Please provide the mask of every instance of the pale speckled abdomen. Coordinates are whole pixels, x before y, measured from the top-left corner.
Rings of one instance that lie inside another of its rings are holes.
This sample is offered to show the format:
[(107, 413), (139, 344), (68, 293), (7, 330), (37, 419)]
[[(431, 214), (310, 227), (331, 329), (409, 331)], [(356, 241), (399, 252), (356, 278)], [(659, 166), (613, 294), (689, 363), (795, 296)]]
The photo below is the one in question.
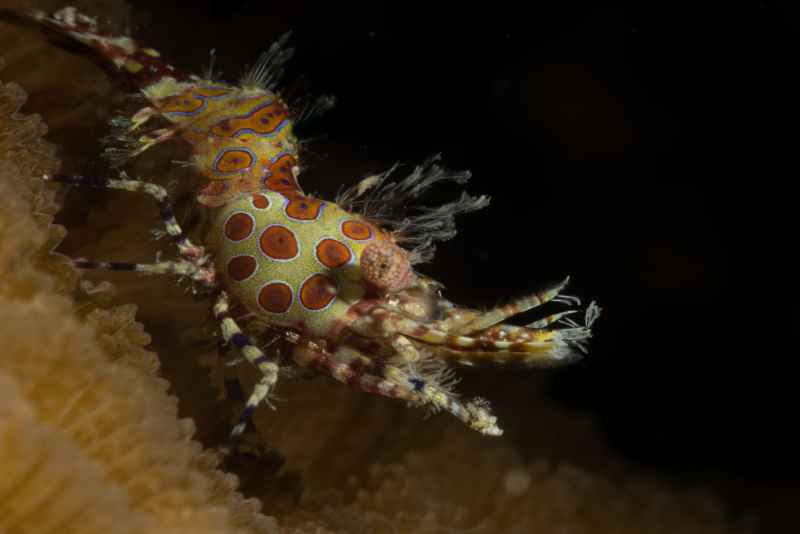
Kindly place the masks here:
[(360, 254), (369, 244), (387, 237), (362, 217), (345, 211), (335, 204), (295, 193), (260, 192), (242, 195), (219, 209), (213, 223), (209, 240), (215, 255), (216, 266), (228, 290), (246, 309), (273, 324), (294, 328), (314, 336), (325, 337), (344, 320), (347, 312), (365, 293), (359, 265)]

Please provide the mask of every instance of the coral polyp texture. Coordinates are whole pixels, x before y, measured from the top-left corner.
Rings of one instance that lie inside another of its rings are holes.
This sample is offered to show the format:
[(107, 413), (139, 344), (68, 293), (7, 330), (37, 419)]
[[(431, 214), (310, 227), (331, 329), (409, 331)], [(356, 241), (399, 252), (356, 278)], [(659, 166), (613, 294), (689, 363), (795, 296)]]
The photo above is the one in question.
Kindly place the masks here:
[(177, 399), (166, 394), (167, 383), (157, 376), (158, 362), (154, 354), (142, 348), (150, 342), (129, 306), (92, 311), (83, 317), (67, 295), (78, 278), (66, 258), (49, 253), (63, 236), (63, 228), (52, 225), (52, 216), (58, 207), (52, 191), (42, 190), (37, 176), (57, 169), (54, 147), (40, 139), (46, 130), (40, 119), (17, 113), (25, 95), (17, 85), (0, 83), (0, 338), (4, 342), (0, 360), (0, 479), (0, 531), (9, 533), (92, 532), (199, 532), (276, 533), (275, 521), (258, 513), (259, 504), (235, 493), (236, 480), (216, 469), (216, 459), (191, 440), (194, 424), (177, 418)]
[(327, 108), (333, 99), (324, 97), (309, 105), (285, 102), (277, 89), (285, 62), (292, 56), (285, 37), (277, 41), (235, 85), (216, 79), (211, 68), (203, 76), (191, 75), (170, 63), (156, 50), (127, 37), (104, 33), (94, 18), (68, 6), (52, 14), (41, 11), (15, 11), (11, 14), (82, 43), (137, 88), (144, 105), (130, 115), (113, 119), (115, 144), (105, 152), (118, 168), (157, 145), (176, 140), (187, 145), (192, 153), (187, 164), (203, 182), (194, 190), (194, 210), (202, 212), (205, 224), (199, 239), (190, 239), (177, 219), (168, 191), (156, 182), (127, 176), (44, 174), (45, 181), (148, 195), (159, 208), (164, 232), (174, 242), (177, 258), (146, 263), (74, 260), (75, 267), (176, 276), (190, 282), (194, 291), (211, 297), (223, 347), (232, 349), (260, 371), (260, 377), (230, 435), (228, 450), (237, 443), (258, 405), (270, 402), (283, 365), (290, 363), (326, 374), (361, 391), (449, 413), (483, 435), (498, 436), (503, 432), (486, 399), (462, 400), (453, 389), (452, 365), (507, 364), (548, 367), (575, 361), (584, 351), (599, 309), (593, 302), (577, 317), (578, 310), (561, 311), (524, 326), (507, 324), (506, 319), (553, 301), (573, 308), (580, 300), (561, 294), (568, 280), (485, 312), (458, 306), (442, 297), (442, 285), (416, 271), (414, 266), (433, 258), (434, 243), (456, 235), (455, 216), (484, 208), (490, 199), (465, 193), (455, 201), (434, 208), (413, 206), (417, 199), (438, 182), (467, 183), (470, 173), (448, 171), (433, 157), (397, 181), (396, 169), (364, 179), (331, 201), (305, 194), (300, 185), (302, 146), (293, 133), (295, 123)]

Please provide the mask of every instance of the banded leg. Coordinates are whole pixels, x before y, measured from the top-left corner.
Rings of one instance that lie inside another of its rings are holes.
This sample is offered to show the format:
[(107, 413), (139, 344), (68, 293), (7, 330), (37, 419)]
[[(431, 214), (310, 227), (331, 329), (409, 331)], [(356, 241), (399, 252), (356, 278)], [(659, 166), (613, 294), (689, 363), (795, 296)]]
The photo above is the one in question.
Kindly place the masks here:
[(481, 399), (476, 399), (465, 404), (458, 400), (451, 392), (423, 376), (413, 375), (397, 366), (389, 364), (381, 365), (381, 375), (371, 374), (359, 363), (369, 359), (352, 349), (346, 350), (356, 354), (339, 354), (333, 355), (311, 341), (301, 339), (296, 341), (296, 346), (292, 356), (299, 366), (311, 366), (331, 376), (338, 381), (349, 384), (358, 390), (391, 398), (404, 400), (416, 405), (430, 405), (436, 410), (444, 410), (456, 417), (473, 429), (486, 435), (499, 436), (503, 432), (497, 425), (497, 418), (492, 415), (487, 403)]
[(160, 143), (174, 138), (177, 130), (170, 128), (160, 128), (141, 136), (137, 141), (141, 146), (131, 152), (130, 157), (133, 158), (143, 153), (153, 146)]
[(386, 379), (399, 385), (404, 384), (411, 384), (416, 392), (423, 398), (425, 403), (431, 405), (437, 410), (447, 411), (473, 429), (485, 435), (496, 436), (502, 435), (503, 431), (497, 424), (497, 419), (491, 412), (488, 401), (476, 398), (466, 403), (459, 401), (453, 394), (420, 376), (413, 376), (399, 367), (391, 365), (385, 365), (383, 374)]
[(159, 116), (160, 112), (155, 108), (150, 106), (146, 106), (138, 111), (131, 117), (130, 121), (130, 125), (128, 128), (129, 131), (134, 131), (154, 117)]
[(145, 274), (169, 274), (187, 277), (206, 288), (213, 288), (215, 281), (215, 272), (213, 268), (199, 267), (196, 263), (183, 260), (175, 261), (161, 261), (151, 264), (119, 262), (105, 262), (77, 259), (72, 262), (79, 269), (95, 269), (138, 272)]
[[(349, 329), (367, 337), (404, 335), (419, 342), (437, 346), (436, 351), (440, 356), (452, 358), (463, 364), (470, 365), (477, 362), (515, 363), (536, 366), (547, 366), (573, 360), (575, 355), (574, 348), (585, 351), (582, 341), (591, 337), (591, 326), (601, 311), (594, 302), (587, 307), (583, 326), (561, 315), (568, 328), (557, 330), (527, 328), (501, 324), (482, 330), (474, 336), (454, 335), (437, 327), (439, 325), (421, 323), (383, 308), (376, 308), (350, 323)], [(551, 315), (537, 324), (544, 324), (553, 319)]]
[[(571, 311), (551, 315), (524, 327), (501, 324), (481, 332), (477, 345), (461, 348), (451, 345), (437, 348), (437, 355), (453, 360), (465, 365), (487, 362), (505, 364), (515, 364), (534, 367), (547, 368), (574, 362), (587, 353), (586, 340), (592, 336), (591, 326), (602, 311), (596, 303), (592, 301), (585, 311), (582, 325), (567, 316)], [(563, 323), (568, 327), (551, 330), (544, 327), (556, 322)]]
[[(383, 308), (375, 308), (366, 315), (358, 318), (348, 325), (350, 329), (362, 335), (373, 337), (382, 333), (385, 336), (391, 335), (394, 340), (398, 334), (432, 345), (443, 345), (458, 349), (512, 350), (519, 352), (529, 350), (536, 350), (545, 346), (552, 338), (552, 332), (545, 330), (529, 330), (529, 338), (524, 341), (511, 341), (499, 339), (492, 339), (484, 335), (477, 337), (461, 335), (454, 335), (433, 325), (422, 323), (395, 313)], [(499, 325), (489, 330), (493, 332), (504, 325)]]
[(44, 175), (44, 180), (54, 182), (104, 189), (147, 193), (156, 200), (167, 233), (175, 243), (181, 256), (190, 261), (202, 264), (207, 262), (204, 248), (194, 244), (189, 240), (175, 218), (173, 208), (166, 189), (156, 184), (139, 180), (133, 180), (124, 178), (116, 179), (109, 179), (98, 177), (89, 177), (78, 175), (69, 175), (57, 174), (53, 176)]
[(277, 382), (279, 369), (276, 357), (267, 355), (246, 335), (241, 330), (230, 314), (228, 295), (222, 291), (213, 307), (214, 316), (219, 323), (224, 343), (232, 343), (249, 362), (259, 369), (262, 376), (247, 401), (245, 407), (236, 424), (231, 431), (225, 449), (229, 452), (233, 450), (251, 418), (256, 408), (263, 402), (267, 400), (271, 391)]
[(563, 322), (565, 317), (572, 315), (579, 312), (579, 310), (569, 310), (567, 311), (561, 312), (549, 315), (541, 319), (532, 322), (526, 325), (527, 328), (538, 329), (543, 329), (547, 327), (552, 324), (559, 322)]
[(580, 305), (580, 300), (575, 297), (559, 295), (569, 282), (568, 276), (562, 282), (546, 290), (529, 295), (515, 300), (510, 303), (476, 315), (467, 312), (461, 320), (457, 319), (460, 310), (455, 309), (445, 321), (445, 329), (452, 334), (466, 335), (486, 329), (499, 323), (513, 316), (533, 309), (551, 301), (560, 302), (570, 305), (575, 304)]

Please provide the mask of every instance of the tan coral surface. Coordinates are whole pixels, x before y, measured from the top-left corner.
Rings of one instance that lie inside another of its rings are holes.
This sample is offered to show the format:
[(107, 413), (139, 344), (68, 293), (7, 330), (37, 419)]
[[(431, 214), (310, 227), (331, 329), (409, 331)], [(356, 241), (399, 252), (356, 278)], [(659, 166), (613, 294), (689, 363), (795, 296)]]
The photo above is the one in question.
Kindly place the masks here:
[(258, 513), (259, 504), (235, 494), (235, 480), (216, 469), (215, 460), (191, 439), (195, 427), (191, 421), (177, 419), (177, 401), (166, 393), (167, 383), (156, 375), (156, 356), (142, 348), (149, 343), (130, 306), (92, 312), (84, 322), (78, 318), (72, 299), (63, 293), (74, 278), (62, 258), (46, 254), (63, 231), (50, 223), (54, 206), (51, 191), (42, 191), (40, 174), (53, 172), (57, 166), (52, 147), (40, 139), (46, 129), (37, 117), (24, 117), (17, 112), (25, 97), (18, 85), (0, 83), (0, 341), (0, 473), (0, 532), (16, 533), (77, 532), (275, 532), (274, 521)]

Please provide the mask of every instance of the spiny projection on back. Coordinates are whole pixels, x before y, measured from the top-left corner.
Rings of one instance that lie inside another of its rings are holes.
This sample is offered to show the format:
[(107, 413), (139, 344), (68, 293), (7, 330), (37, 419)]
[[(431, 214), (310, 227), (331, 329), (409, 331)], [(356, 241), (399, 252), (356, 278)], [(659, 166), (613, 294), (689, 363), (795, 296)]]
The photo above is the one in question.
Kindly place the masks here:
[[(276, 90), (286, 62), (292, 55), (292, 49), (286, 46), (289, 34), (285, 35), (260, 56), (255, 65), (234, 85), (213, 79), (213, 65), (201, 76), (188, 74), (172, 65), (155, 49), (143, 46), (130, 37), (109, 35), (99, 30), (96, 19), (77, 12), (75, 8), (67, 7), (51, 15), (41, 11), (0, 11), (32, 21), (90, 47), (108, 65), (123, 75), (146, 99), (147, 105), (130, 116), (113, 118), (117, 140), (123, 147), (108, 148), (108, 156), (119, 164), (144, 152), (154, 145), (173, 139), (182, 139), (193, 149), (191, 163), (206, 181), (197, 196), (198, 203), (211, 207), (222, 206), (243, 192), (268, 191), (302, 191), (297, 180), (300, 171), (299, 144), (293, 132), (294, 122), (325, 110), (333, 104), (333, 98), (322, 96), (295, 116)], [(166, 125), (144, 130), (158, 118)]]

